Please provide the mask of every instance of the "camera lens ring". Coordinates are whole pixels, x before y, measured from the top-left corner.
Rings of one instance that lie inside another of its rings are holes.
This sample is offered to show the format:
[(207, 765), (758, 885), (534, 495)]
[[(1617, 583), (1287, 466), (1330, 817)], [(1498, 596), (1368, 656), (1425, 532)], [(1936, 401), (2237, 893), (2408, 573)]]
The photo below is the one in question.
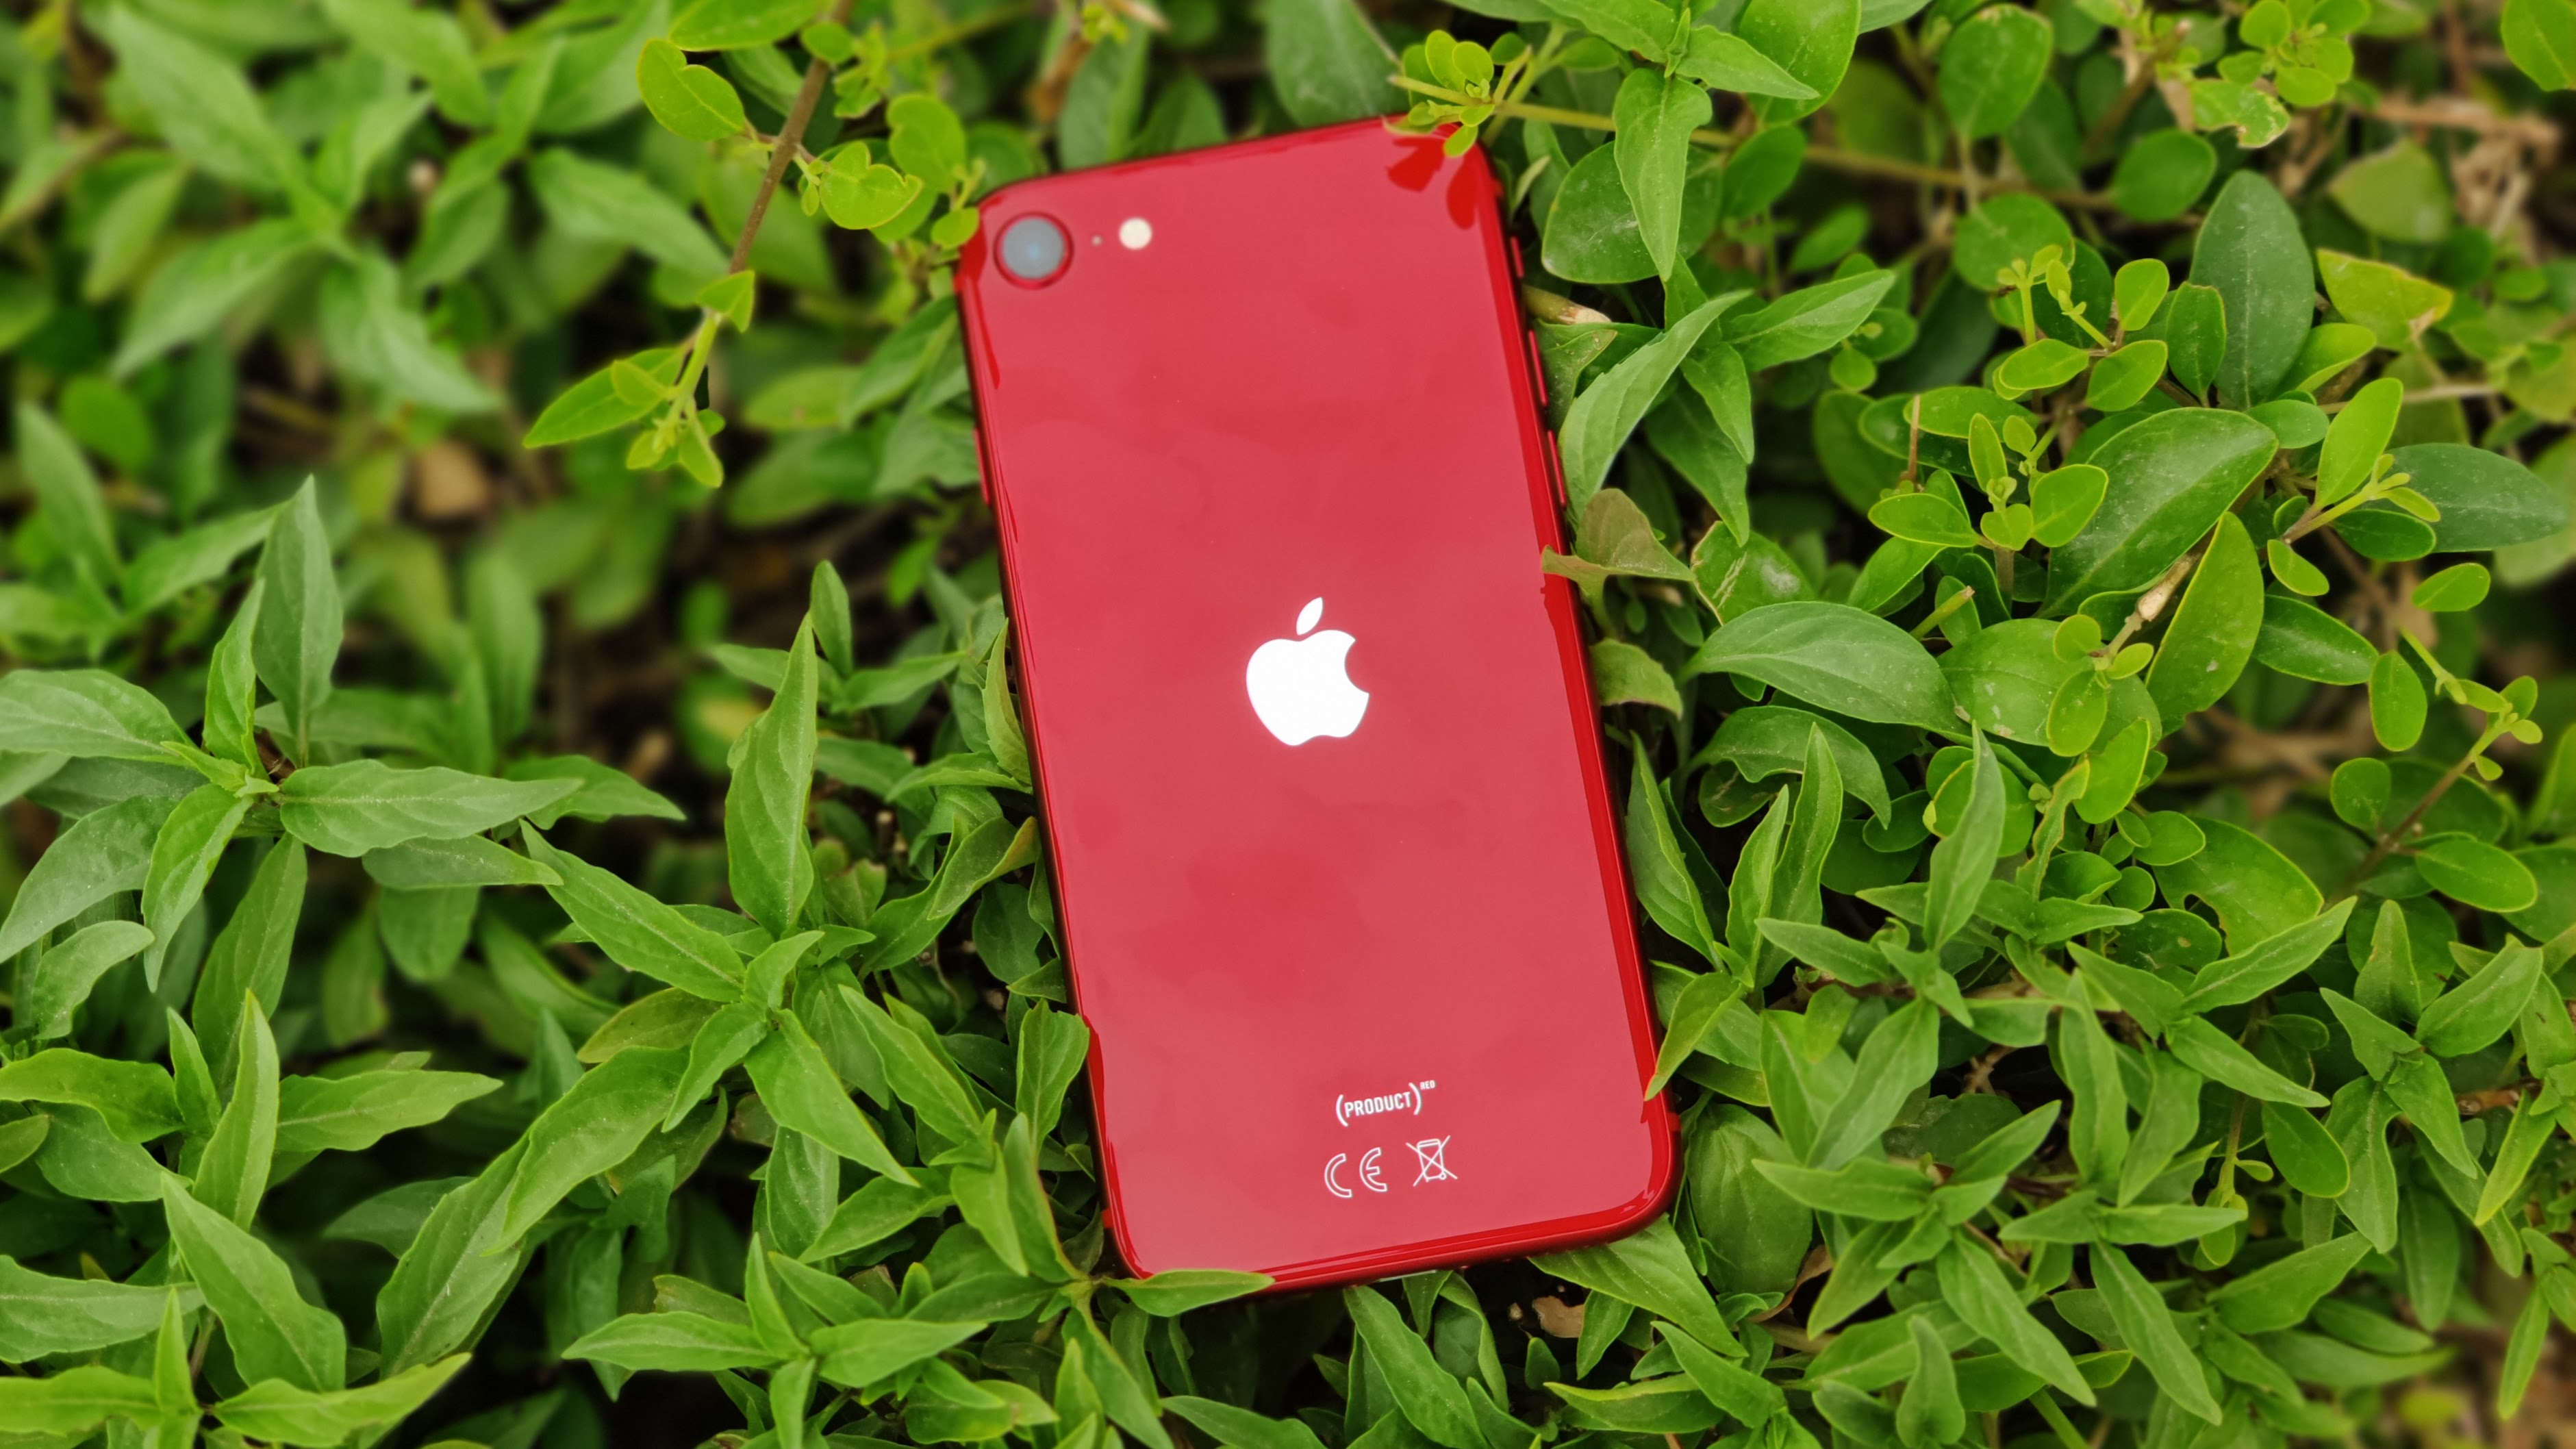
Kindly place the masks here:
[(1043, 286), (1057, 279), (1067, 267), (1072, 252), (1071, 237), (1062, 225), (1050, 217), (1032, 212), (1013, 219), (1001, 229), (995, 248), (996, 264), (1005, 276), (1024, 286)]

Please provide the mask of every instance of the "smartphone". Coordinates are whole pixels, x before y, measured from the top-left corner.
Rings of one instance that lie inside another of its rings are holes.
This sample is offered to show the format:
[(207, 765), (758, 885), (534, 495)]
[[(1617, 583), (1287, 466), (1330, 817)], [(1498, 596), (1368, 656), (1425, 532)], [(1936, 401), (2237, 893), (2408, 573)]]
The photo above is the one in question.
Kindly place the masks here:
[(1649, 1082), (1655, 1041), (1573, 592), (1541, 568), (1542, 547), (1560, 548), (1558, 479), (1495, 178), (1482, 156), (1370, 121), (1017, 183), (992, 195), (956, 277), (1069, 978), (1094, 1040), (1089, 1064), (1109, 1222), (1130, 1269), (1227, 1268), (1269, 1273), (1284, 1287), (1357, 1280), (1616, 1237), (1660, 1210), (1673, 1172), (1672, 1122)]

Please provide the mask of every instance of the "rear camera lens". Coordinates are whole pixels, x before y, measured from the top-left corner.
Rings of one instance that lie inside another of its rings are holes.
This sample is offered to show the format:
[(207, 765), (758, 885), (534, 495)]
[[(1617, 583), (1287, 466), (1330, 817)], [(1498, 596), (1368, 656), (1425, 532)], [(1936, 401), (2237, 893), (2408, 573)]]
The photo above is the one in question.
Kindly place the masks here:
[(1001, 233), (998, 251), (1000, 267), (1014, 279), (1028, 283), (1042, 283), (1053, 279), (1064, 267), (1070, 251), (1069, 238), (1061, 226), (1046, 217), (1031, 215), (1012, 221)]

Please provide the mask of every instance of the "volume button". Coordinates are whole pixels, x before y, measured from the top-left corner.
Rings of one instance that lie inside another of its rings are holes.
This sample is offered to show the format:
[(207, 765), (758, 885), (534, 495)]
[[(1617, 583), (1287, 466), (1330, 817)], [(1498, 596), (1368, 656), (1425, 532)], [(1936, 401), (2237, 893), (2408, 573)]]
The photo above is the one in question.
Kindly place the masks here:
[(1551, 487), (1556, 501), (1560, 508), (1569, 507), (1569, 501), (1561, 456), (1555, 431), (1549, 429), (1544, 435), (1546, 444), (1547, 468)]
[(1549, 402), (1543, 359), (1535, 330), (1525, 333), (1533, 386), (1538, 403), (1544, 408)]

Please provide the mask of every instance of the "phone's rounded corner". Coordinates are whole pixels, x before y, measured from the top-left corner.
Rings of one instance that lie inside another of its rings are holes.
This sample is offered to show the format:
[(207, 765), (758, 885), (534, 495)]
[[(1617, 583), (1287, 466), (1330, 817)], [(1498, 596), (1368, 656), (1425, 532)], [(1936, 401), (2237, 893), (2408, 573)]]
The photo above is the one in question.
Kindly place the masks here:
[(1677, 1191), (1680, 1175), (1680, 1160), (1676, 1136), (1677, 1126), (1662, 1093), (1658, 1093), (1650, 1102), (1644, 1125), (1648, 1137), (1649, 1153), (1645, 1180), (1638, 1192), (1596, 1218), (1601, 1239), (1620, 1237), (1641, 1228), (1669, 1207)]

